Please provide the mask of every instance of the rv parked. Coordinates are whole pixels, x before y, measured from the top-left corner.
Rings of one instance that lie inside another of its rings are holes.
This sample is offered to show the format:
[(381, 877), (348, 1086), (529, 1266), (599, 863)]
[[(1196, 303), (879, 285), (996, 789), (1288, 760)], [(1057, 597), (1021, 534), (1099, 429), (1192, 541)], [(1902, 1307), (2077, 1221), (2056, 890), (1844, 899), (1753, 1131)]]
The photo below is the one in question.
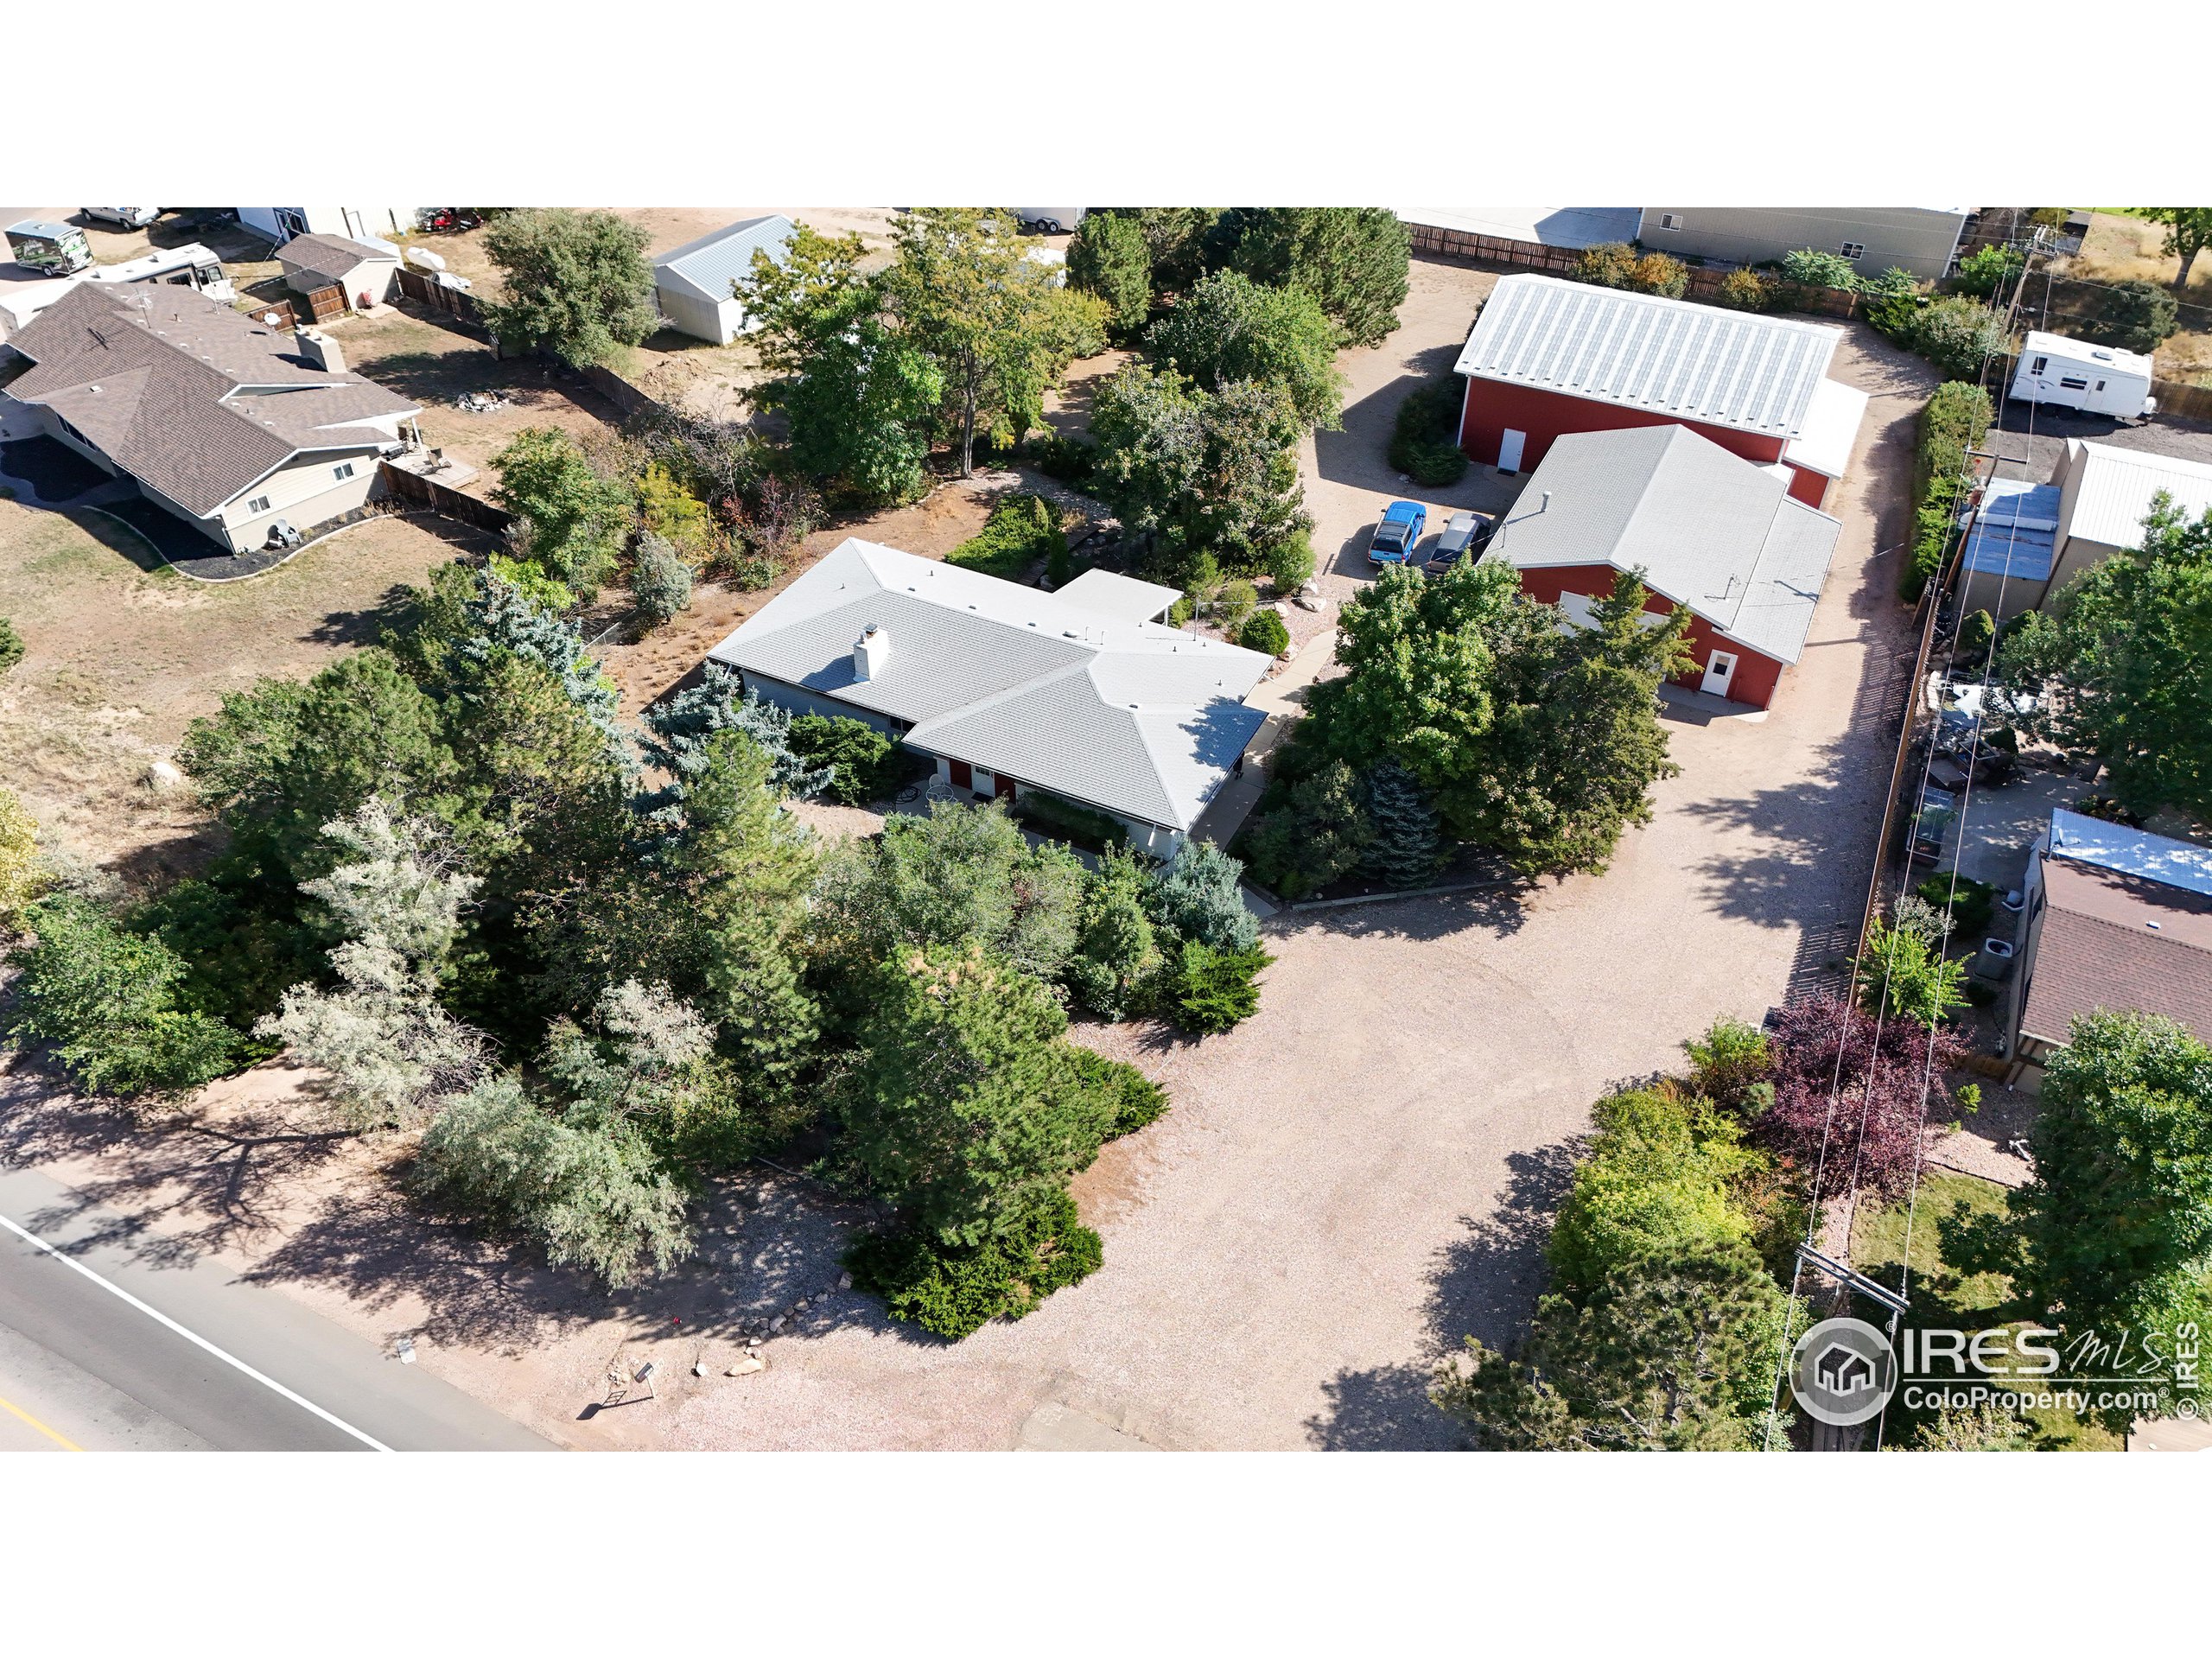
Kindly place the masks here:
[(83, 231), (71, 225), (26, 219), (6, 228), (4, 235), (16, 264), (45, 276), (66, 276), (87, 269), (93, 263), (91, 250)]
[(80, 283), (189, 286), (219, 303), (229, 304), (235, 299), (235, 289), (215, 254), (203, 245), (192, 244), (82, 272), (64, 283), (22, 288), (0, 296), (0, 322), (10, 334), (22, 327)]
[(2010, 391), (2011, 397), (2029, 403), (2071, 408), (2132, 421), (2150, 417), (2157, 409), (2151, 393), (2152, 359), (2148, 356), (2040, 332), (2031, 332), (2026, 338)]

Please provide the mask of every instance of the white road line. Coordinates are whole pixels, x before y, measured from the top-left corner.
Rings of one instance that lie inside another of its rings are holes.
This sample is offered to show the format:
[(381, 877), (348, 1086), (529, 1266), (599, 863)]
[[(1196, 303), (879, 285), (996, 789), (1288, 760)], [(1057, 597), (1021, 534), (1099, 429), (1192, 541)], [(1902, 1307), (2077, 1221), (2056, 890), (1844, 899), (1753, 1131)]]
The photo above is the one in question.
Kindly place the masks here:
[(4, 1216), (0, 1216), (0, 1225), (180, 1336), (373, 1450), (390, 1452), (390, 1447), (231, 1354), (45, 1242)]

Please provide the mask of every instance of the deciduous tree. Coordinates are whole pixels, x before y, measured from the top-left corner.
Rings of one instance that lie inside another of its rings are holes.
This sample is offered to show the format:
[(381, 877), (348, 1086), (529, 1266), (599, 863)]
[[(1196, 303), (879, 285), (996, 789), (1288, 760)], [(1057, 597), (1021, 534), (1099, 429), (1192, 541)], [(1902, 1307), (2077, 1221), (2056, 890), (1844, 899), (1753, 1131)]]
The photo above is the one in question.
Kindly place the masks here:
[(544, 349), (579, 370), (603, 362), (620, 346), (637, 345), (658, 327), (645, 232), (611, 213), (531, 208), (499, 216), (486, 233), (486, 252), (502, 274), (501, 296), (476, 302), (486, 321), (507, 350)]
[(1408, 293), (1410, 238), (1405, 225), (1389, 208), (1308, 208), (1235, 209), (1223, 228), (1234, 231), (1226, 262), (1257, 282), (1301, 290), (1313, 297), (1332, 321), (1344, 344), (1371, 346), (1396, 327), (1398, 309)]
[(2175, 293), (2186, 294), (2195, 257), (2212, 243), (2212, 207), (2156, 207), (2143, 210), (2144, 216), (2166, 227), (2162, 252), (2180, 261), (2178, 273), (2172, 285)]
[(1146, 335), (1154, 355), (1205, 390), (1217, 392), (1236, 381), (1251, 381), (1281, 388), (1300, 423), (1334, 429), (1339, 423), (1343, 382), (1335, 367), (1336, 330), (1319, 302), (1302, 289), (1267, 286), (1233, 270), (1221, 270), (1203, 278)]

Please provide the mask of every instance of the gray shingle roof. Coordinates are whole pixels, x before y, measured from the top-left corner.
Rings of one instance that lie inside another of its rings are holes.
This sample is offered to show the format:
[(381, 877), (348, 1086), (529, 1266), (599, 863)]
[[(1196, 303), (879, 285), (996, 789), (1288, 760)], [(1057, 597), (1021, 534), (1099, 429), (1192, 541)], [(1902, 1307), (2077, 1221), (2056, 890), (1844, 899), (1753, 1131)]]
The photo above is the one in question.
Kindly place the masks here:
[[(1242, 702), (1269, 665), (1265, 655), (1142, 622), (1121, 620), (1016, 584), (858, 540), (847, 540), (713, 650), (711, 658), (911, 724), (908, 739), (921, 747), (1148, 823), (1186, 830), (1198, 817), (1265, 716)], [(853, 643), (872, 624), (887, 641), (887, 660), (868, 681), (855, 679)]]
[(1789, 498), (1783, 477), (1729, 453), (1688, 428), (1672, 424), (1557, 437), (1491, 540), (1484, 556), (1522, 569), (1602, 564), (1621, 570), (1641, 569), (1646, 586), (1702, 617), (1714, 628), (1777, 660), (1793, 664), (1800, 654), (1840, 535), (1840, 523)]
[(1667, 414), (1675, 418), (1791, 437), (1797, 435), (1843, 332), (1834, 327), (1749, 314), (1521, 272), (1501, 279), (1484, 307), (1456, 364), (1457, 372)]
[(792, 220), (782, 215), (768, 215), (735, 223), (660, 256), (652, 261), (658, 286), (676, 286), (712, 303), (732, 299), (734, 281), (751, 275), (753, 251), (763, 248), (780, 263), (786, 245), (797, 229)]
[(417, 406), (355, 375), (332, 375), (289, 357), (292, 342), (252, 319), (183, 287), (82, 284), (42, 313), (10, 342), (34, 364), (9, 385), (13, 397), (52, 407), (114, 462), (190, 512), (210, 514), (302, 448), (387, 442), (385, 434), (358, 423), (372, 416), (413, 414)]
[(278, 250), (278, 259), (286, 267), (295, 266), (335, 281), (346, 276), (365, 261), (398, 258), (398, 250), (391, 245), (372, 245), (347, 238), (323, 233), (308, 233), (295, 237)]

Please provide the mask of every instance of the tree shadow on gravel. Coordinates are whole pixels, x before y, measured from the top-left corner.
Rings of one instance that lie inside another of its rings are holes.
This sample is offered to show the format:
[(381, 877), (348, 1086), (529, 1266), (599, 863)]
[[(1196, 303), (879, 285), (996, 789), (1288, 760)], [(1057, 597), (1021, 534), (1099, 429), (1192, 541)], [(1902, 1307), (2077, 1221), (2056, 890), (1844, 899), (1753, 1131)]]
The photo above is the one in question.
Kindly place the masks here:
[(1423, 1311), (1427, 1327), (1421, 1351), (1412, 1361), (1340, 1374), (1323, 1385), (1329, 1406), (1305, 1422), (1309, 1442), (1322, 1450), (1429, 1450), (1464, 1448), (1468, 1443), (1465, 1432), (1427, 1398), (1433, 1369), (1474, 1335), (1493, 1348), (1509, 1348), (1519, 1338), (1548, 1277), (1543, 1253), (1552, 1223), (1584, 1147), (1580, 1136), (1509, 1156), (1507, 1185), (1490, 1216), (1462, 1217), (1462, 1232), (1439, 1249)]
[(344, 1132), (303, 1128), (273, 1110), (248, 1110), (226, 1122), (207, 1122), (193, 1111), (136, 1113), (118, 1103), (80, 1097), (29, 1070), (27, 1054), (0, 1084), (0, 1164), (29, 1167), (76, 1159), (99, 1158), (100, 1173), (71, 1180), (69, 1198), (41, 1210), (27, 1223), (35, 1230), (57, 1228), (108, 1211), (71, 1249), (105, 1243), (128, 1246), (139, 1259), (157, 1265), (188, 1265), (211, 1253), (247, 1243), (281, 1224), (281, 1187), (313, 1176), (353, 1137)]
[(1517, 932), (1527, 920), (1525, 902), (1531, 888), (1516, 880), (1507, 886), (1426, 897), (1378, 898), (1370, 902), (1328, 910), (1302, 911), (1286, 909), (1269, 919), (1267, 931), (1278, 931), (1313, 925), (1343, 937), (1386, 937), (1431, 942), (1469, 931), (1483, 931), (1502, 938)]

